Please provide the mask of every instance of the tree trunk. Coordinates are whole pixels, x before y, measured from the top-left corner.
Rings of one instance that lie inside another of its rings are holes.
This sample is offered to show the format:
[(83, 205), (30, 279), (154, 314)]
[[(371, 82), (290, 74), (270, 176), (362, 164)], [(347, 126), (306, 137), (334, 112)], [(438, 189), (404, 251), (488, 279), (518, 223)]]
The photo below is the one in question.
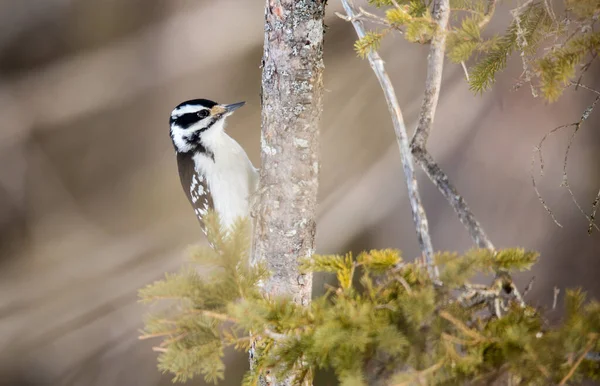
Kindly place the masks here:
[(262, 63), (262, 121), (260, 185), (255, 199), (252, 262), (264, 259), (273, 276), (264, 286), (264, 291), (270, 296), (288, 296), (298, 303), (306, 306), (311, 300), (312, 275), (299, 274), (298, 265), (299, 259), (313, 255), (316, 229), (316, 212), (319, 166), (319, 131), (318, 126), (322, 109), (323, 81), (323, 45), (325, 0), (267, 0), (265, 10), (265, 29), (264, 52)]
[(262, 121), (260, 182), (255, 213), (253, 244), (253, 261), (265, 259), (274, 276), (265, 285), (265, 291), (272, 296), (285, 295), (304, 305), (311, 301), (311, 276), (298, 273), (298, 259), (313, 254), (314, 248), (319, 162), (319, 134), (318, 125), (322, 109), (323, 79), (323, 64), (324, 0), (267, 0), (265, 11), (266, 17), (262, 80)]

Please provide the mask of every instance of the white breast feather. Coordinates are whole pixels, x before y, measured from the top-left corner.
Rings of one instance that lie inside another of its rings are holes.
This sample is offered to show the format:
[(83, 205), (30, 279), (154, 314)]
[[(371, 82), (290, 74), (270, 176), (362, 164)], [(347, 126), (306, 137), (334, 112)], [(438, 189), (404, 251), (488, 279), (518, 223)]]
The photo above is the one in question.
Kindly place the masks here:
[(214, 208), (218, 212), (222, 225), (227, 229), (240, 217), (249, 216), (249, 197), (256, 189), (258, 182), (258, 172), (253, 166), (242, 147), (234, 140), (221, 130), (216, 129), (211, 135), (202, 137), (206, 147), (212, 150), (215, 157), (214, 163), (208, 156), (199, 154), (194, 156), (194, 162), (197, 172), (204, 174), (213, 200)]

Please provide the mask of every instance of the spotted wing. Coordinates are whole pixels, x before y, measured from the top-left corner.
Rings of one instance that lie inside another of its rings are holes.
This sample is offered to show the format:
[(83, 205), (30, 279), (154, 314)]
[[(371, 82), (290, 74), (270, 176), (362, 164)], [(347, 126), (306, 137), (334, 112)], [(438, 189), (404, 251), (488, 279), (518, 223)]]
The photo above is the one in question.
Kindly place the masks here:
[(178, 153), (177, 158), (180, 180), (187, 197), (193, 208), (196, 216), (199, 221), (202, 230), (206, 235), (207, 231), (202, 217), (207, 213), (207, 210), (214, 208), (212, 197), (205, 178), (195, 170), (194, 162), (191, 153)]

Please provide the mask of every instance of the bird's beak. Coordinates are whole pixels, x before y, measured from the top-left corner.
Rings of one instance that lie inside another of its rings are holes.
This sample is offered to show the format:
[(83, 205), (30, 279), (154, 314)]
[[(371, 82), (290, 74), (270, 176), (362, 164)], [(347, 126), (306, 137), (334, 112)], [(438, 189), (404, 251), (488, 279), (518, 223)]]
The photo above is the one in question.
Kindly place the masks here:
[(243, 102), (241, 102), (230, 104), (225, 105), (221, 106), (225, 109), (226, 112), (230, 113), (246, 104), (244, 100)]
[(227, 115), (231, 114), (233, 111), (241, 107), (246, 103), (244, 102), (240, 102), (238, 103), (223, 105), (215, 105), (211, 110), (211, 114), (214, 115), (226, 114)]

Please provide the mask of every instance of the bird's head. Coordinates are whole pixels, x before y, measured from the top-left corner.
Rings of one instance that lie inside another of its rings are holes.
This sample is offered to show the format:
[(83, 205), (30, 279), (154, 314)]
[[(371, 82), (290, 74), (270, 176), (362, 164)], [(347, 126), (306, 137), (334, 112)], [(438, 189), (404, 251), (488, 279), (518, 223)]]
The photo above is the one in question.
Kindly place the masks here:
[(176, 107), (171, 113), (170, 120), (170, 135), (176, 150), (182, 153), (191, 151), (202, 145), (202, 138), (215, 132), (223, 130), (226, 118), (234, 111), (246, 103), (242, 102), (231, 104), (221, 104), (205, 99), (196, 99), (183, 102)]

